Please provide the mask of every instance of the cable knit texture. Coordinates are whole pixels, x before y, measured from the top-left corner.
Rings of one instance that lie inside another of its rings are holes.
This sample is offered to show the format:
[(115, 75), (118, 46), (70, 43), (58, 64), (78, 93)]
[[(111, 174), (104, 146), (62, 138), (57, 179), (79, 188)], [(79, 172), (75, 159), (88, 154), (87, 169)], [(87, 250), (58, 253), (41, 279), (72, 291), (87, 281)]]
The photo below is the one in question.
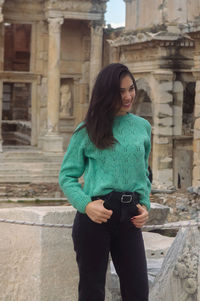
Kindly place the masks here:
[[(148, 176), (148, 161), (151, 145), (151, 127), (148, 121), (135, 115), (129, 113), (122, 116), (116, 116), (113, 125), (113, 134), (117, 141), (114, 146), (104, 150), (97, 149), (89, 138), (85, 127), (79, 131), (74, 133), (71, 139), (66, 153), (64, 157), (59, 176), (59, 181), (61, 188), (69, 201), (79, 212), (84, 213), (86, 205), (91, 201), (91, 196), (104, 195), (112, 191), (137, 191), (140, 195), (140, 203), (145, 205), (149, 211), (150, 205), (149, 197), (151, 186)], [(78, 180), (84, 173), (84, 186), (82, 187)]]

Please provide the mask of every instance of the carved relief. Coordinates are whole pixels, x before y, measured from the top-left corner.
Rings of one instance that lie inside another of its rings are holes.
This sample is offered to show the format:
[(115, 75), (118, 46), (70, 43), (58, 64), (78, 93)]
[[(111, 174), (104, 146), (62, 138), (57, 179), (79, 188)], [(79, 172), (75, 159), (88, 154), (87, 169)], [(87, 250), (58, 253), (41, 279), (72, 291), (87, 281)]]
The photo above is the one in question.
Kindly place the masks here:
[(182, 283), (182, 286), (184, 290), (188, 295), (192, 295), (196, 293), (197, 289), (197, 284), (198, 266), (198, 262), (199, 252), (198, 248), (193, 248), (190, 245), (186, 246), (182, 254), (178, 260), (178, 262), (175, 266), (174, 271), (174, 276), (179, 277)]
[(70, 88), (71, 87), (67, 84), (62, 84), (60, 90), (60, 100), (61, 98), (60, 107), (60, 116), (61, 118), (65, 118), (71, 116), (72, 116), (72, 96)]
[(91, 23), (92, 34), (96, 36), (97, 35), (102, 36), (103, 32), (103, 26), (101, 22), (93, 21)]
[(63, 11), (66, 10), (72, 11), (87, 12), (105, 12), (106, 8), (106, 1), (101, 2), (101, 1), (91, 3), (90, 1), (84, 1), (86, 2), (80, 1), (64, 1), (60, 0), (56, 1), (57, 0), (50, 0), (46, 2), (45, 7), (47, 9), (58, 9)]
[(52, 33), (59, 33), (61, 29), (61, 25), (63, 24), (64, 20), (63, 18), (48, 18), (49, 26), (49, 32)]

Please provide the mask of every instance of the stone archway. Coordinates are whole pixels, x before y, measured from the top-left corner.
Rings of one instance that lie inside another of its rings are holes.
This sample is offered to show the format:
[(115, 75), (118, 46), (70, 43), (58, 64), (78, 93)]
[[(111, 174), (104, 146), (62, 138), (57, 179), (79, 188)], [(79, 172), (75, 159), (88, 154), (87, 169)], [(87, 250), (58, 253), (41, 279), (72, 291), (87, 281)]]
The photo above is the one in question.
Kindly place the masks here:
[[(150, 96), (150, 87), (145, 79), (141, 78), (136, 81), (137, 89), (137, 94), (133, 107), (132, 112), (137, 115), (144, 118), (149, 121), (152, 126), (153, 124), (153, 115), (152, 102)], [(149, 162), (150, 167), (152, 168), (152, 150), (151, 152)], [(152, 145), (153, 147), (153, 143), (151, 143)]]
[(150, 96), (150, 88), (146, 80), (144, 79), (140, 79), (136, 81), (137, 87), (137, 94), (133, 108), (133, 113), (142, 117), (148, 120), (151, 124), (152, 126), (153, 122), (153, 119), (152, 104)]

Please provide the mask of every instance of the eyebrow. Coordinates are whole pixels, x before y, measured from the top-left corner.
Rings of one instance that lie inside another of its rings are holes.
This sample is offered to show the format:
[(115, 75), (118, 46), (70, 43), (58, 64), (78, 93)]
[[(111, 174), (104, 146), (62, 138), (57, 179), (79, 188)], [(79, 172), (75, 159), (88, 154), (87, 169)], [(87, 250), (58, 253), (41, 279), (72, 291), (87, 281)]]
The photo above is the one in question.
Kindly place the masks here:
[[(130, 89), (131, 88), (135, 88), (134, 84), (133, 84), (128, 88)], [(121, 91), (127, 90), (124, 88), (120, 88), (120, 92)]]

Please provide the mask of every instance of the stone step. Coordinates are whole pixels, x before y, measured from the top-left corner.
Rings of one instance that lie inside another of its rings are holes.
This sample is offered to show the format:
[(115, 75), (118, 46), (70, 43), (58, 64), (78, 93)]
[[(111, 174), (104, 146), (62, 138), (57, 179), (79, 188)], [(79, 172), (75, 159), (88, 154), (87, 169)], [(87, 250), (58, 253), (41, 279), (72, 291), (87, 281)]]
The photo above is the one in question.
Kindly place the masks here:
[(60, 167), (61, 163), (55, 162), (20, 162), (20, 164), (15, 162), (16, 163), (12, 162), (1, 163), (0, 161), (0, 173), (4, 171), (10, 170), (14, 170), (18, 171), (22, 170), (45, 169), (52, 170), (56, 170), (60, 169)]
[(58, 183), (58, 176), (54, 176), (50, 175), (49, 176), (45, 175), (40, 176), (36, 175), (35, 176), (31, 175), (32, 176), (22, 175), (18, 176), (18, 175), (6, 176), (0, 175), (0, 183)]
[(12, 154), (12, 156), (3, 155), (2, 157), (0, 154), (0, 161), (1, 163), (10, 162), (46, 162), (62, 162), (63, 158), (63, 156), (47, 156), (35, 154), (27, 154), (27, 153), (23, 155), (23, 154), (18, 155)]
[(30, 177), (35, 176), (58, 176), (59, 172), (59, 169), (36, 169), (32, 170), (26, 169), (19, 169), (17, 170), (5, 170), (4, 172), (0, 172), (0, 176), (11, 176), (9, 177), (14, 176), (20, 177), (26, 175)]

